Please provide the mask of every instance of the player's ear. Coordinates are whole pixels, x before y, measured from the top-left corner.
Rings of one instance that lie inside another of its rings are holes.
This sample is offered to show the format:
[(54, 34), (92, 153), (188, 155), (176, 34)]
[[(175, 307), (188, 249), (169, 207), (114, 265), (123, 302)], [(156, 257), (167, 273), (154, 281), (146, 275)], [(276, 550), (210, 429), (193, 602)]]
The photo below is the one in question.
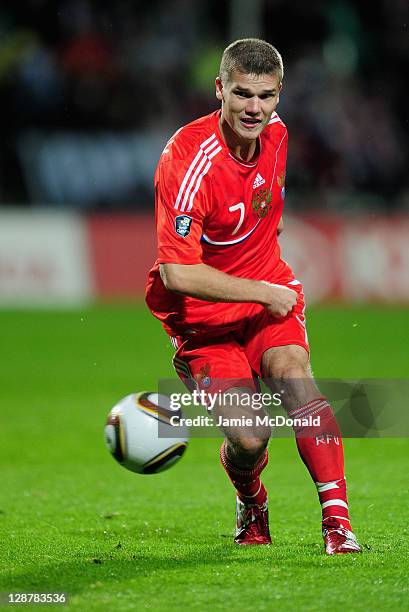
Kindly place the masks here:
[(222, 82), (220, 77), (218, 76), (215, 81), (216, 91), (216, 98), (221, 101), (223, 101), (223, 87)]
[(279, 85), (277, 99), (277, 104), (279, 103), (281, 91), (282, 89), (282, 81)]

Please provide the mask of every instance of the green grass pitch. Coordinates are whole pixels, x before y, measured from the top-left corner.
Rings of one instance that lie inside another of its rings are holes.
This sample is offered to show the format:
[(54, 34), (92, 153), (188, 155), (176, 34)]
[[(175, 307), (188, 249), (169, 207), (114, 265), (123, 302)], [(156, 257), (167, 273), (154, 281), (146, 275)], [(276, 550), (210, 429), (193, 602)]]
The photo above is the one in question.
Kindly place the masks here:
[[(293, 440), (279, 439), (270, 443), (270, 462), (264, 478), (270, 493), (270, 522), (273, 540), (272, 547), (237, 547), (232, 543), (235, 496), (218, 462), (219, 440), (193, 440), (183, 460), (173, 470), (154, 476), (137, 476), (123, 469), (109, 456), (103, 442), (103, 426), (107, 412), (118, 399), (132, 391), (155, 389), (158, 378), (172, 377), (170, 345), (161, 327), (141, 305), (101, 305), (80, 310), (28, 311), (0, 310), (2, 363), (0, 368), (1, 426), (0, 592), (68, 592), (70, 610), (300, 610), (382, 610), (409, 609), (408, 573), (409, 439), (347, 440), (345, 445), (351, 514), (356, 532), (364, 548), (364, 554), (333, 557), (323, 555), (320, 528), (320, 510), (314, 487), (297, 454)], [(407, 377), (409, 336), (408, 309), (401, 308), (320, 306), (309, 309), (309, 327), (313, 367), (318, 377)]]

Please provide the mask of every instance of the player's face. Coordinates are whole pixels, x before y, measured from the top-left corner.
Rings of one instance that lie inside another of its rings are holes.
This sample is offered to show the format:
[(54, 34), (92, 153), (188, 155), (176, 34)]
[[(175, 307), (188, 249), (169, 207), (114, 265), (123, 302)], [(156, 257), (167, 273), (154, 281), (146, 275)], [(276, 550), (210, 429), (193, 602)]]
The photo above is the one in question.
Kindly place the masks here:
[(227, 83), (222, 83), (220, 78), (216, 78), (216, 97), (222, 101), (222, 122), (227, 122), (239, 140), (248, 141), (256, 140), (268, 123), (278, 103), (281, 85), (279, 76), (266, 74), (261, 75), (247, 74), (235, 71)]

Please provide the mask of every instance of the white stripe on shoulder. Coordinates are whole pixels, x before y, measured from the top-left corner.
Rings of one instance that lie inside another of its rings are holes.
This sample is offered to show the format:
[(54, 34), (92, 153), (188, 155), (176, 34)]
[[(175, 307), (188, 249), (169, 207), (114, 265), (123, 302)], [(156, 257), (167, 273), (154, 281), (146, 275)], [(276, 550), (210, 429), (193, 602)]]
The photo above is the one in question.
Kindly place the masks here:
[(275, 112), (274, 111), (268, 123), (268, 125), (270, 125), (277, 122), (282, 122), (281, 117), (280, 119), (279, 115)]
[(180, 209), (182, 211), (184, 211), (186, 206), (187, 200), (191, 191), (196, 183), (200, 172), (205, 164), (211, 159), (212, 155), (210, 153), (218, 144), (218, 140), (213, 140), (212, 142), (206, 149), (202, 149), (201, 152), (200, 161), (196, 164), (195, 170), (187, 188), (186, 188)]
[[(194, 197), (198, 190), (203, 177), (208, 171), (211, 165), (211, 160), (222, 148), (219, 144), (214, 133), (209, 138), (199, 145), (199, 150), (190, 165), (182, 181), (175, 203), (174, 208), (184, 211), (189, 199), (189, 205), (188, 210), (192, 209)], [(205, 166), (204, 170), (202, 171), (203, 166)]]
[(208, 157), (209, 160), (203, 171), (200, 174), (197, 180), (196, 185), (191, 194), (189, 201), (189, 205), (187, 210), (189, 211), (192, 209), (193, 205), (193, 201), (196, 194), (200, 187), (201, 182), (204, 176), (208, 171), (210, 168), (212, 163), (210, 160), (222, 150), (222, 147), (219, 145)]

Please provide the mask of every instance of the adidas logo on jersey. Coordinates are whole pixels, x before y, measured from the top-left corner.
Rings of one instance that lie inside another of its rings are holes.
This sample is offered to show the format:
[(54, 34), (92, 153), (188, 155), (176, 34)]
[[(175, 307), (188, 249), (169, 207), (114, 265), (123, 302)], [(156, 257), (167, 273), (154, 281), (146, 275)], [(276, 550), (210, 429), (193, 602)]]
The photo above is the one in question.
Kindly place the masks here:
[(259, 187), (265, 183), (265, 179), (258, 173), (253, 183), (253, 189), (255, 189)]

